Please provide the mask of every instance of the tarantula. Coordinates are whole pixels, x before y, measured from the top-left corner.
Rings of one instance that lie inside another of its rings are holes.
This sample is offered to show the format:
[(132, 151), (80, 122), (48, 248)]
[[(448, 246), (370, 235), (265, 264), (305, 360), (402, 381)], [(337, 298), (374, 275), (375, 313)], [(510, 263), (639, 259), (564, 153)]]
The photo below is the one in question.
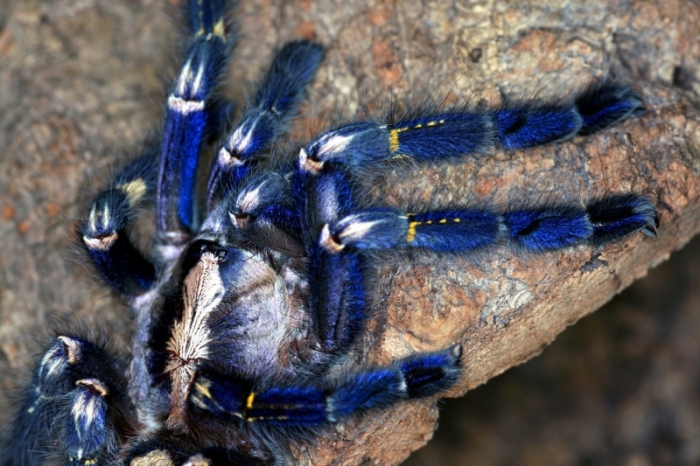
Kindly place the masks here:
[[(639, 231), (654, 237), (658, 221), (654, 206), (645, 198), (628, 192), (591, 201), (585, 206), (550, 204), (497, 210), (459, 206), (437, 211), (402, 212), (394, 208), (369, 206), (357, 193), (363, 171), (401, 158), (421, 162), (455, 162), (468, 155), (489, 153), (495, 146), (523, 149), (594, 133), (644, 111), (642, 101), (628, 86), (607, 80), (593, 84), (562, 104), (516, 103), (489, 109), (460, 108), (384, 121), (356, 120), (323, 133), (299, 151), (295, 161), (277, 163), (266, 157), (272, 144), (296, 112), (323, 58), (322, 46), (306, 41), (291, 42), (280, 49), (253, 99), (219, 149), (206, 185), (199, 189), (196, 177), (202, 147), (222, 130), (227, 105), (212, 95), (224, 71), (232, 42), (227, 0), (189, 0), (187, 11), (191, 32), (187, 54), (167, 101), (167, 113), (160, 146), (144, 152), (95, 197), (77, 229), (78, 241), (106, 282), (122, 295), (136, 318), (130, 363), (79, 334), (59, 334), (41, 356), (13, 427), (13, 443), (4, 451), (3, 466), (41, 464), (40, 450), (57, 443), (62, 464), (190, 465), (259, 464), (287, 461), (287, 443), (354, 414), (389, 406), (402, 400), (437, 395), (453, 385), (460, 375), (461, 345), (399, 359), (387, 367), (350, 367), (345, 356), (363, 331), (369, 305), (368, 256), (377, 251), (416, 250), (461, 255), (504, 242), (533, 254), (583, 244), (600, 245)], [(139, 209), (152, 205), (155, 211), (155, 233), (152, 250), (143, 254), (129, 238)]]

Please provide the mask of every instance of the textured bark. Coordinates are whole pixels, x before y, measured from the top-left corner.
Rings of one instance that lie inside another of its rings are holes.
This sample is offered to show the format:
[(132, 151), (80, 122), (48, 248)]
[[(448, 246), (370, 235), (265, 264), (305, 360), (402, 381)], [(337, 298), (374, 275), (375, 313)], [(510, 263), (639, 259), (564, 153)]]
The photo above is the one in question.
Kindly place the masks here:
[[(241, 33), (226, 92), (240, 104), (279, 44), (300, 37), (316, 39), (329, 49), (302, 115), (295, 125), (293, 137), (308, 138), (330, 122), (362, 112), (381, 114), (405, 101), (410, 108), (428, 102), (499, 104), (505, 96), (556, 98), (610, 72), (639, 88), (650, 112), (595, 136), (518, 153), (500, 152), (447, 167), (395, 168), (369, 181), (372, 196), (392, 204), (498, 203), (564, 200), (576, 203), (606, 194), (632, 191), (649, 196), (660, 210), (659, 238), (636, 235), (601, 249), (582, 247), (533, 257), (500, 247), (468, 258), (420, 256), (389, 260), (380, 266), (374, 316), (357, 352), (358, 363), (388, 363), (392, 358), (462, 342), (465, 348), (463, 381), (448, 394), (455, 397), (541, 352), (564, 328), (598, 307), (688, 241), (700, 228), (699, 42), (700, 7), (689, 1), (554, 1), (542, 6), (513, 2), (420, 2), (303, 0), (294, 2), (258, 1), (241, 4)], [(147, 130), (158, 131), (166, 82), (177, 65), (178, 30), (168, 12), (176, 2), (30, 1), (0, 6), (0, 211), (0, 374), (19, 374), (31, 364), (36, 337), (47, 334), (57, 320), (74, 320), (104, 329), (117, 344), (128, 347), (129, 326), (118, 301), (72, 260), (80, 257), (70, 252), (72, 224), (94, 188), (108, 180), (114, 166), (138, 150)], [(316, 444), (297, 447), (300, 464), (396, 464), (429, 440), (438, 418), (434, 400), (408, 403), (336, 426)], [(23, 379), (21, 375), (2, 377), (2, 398)]]

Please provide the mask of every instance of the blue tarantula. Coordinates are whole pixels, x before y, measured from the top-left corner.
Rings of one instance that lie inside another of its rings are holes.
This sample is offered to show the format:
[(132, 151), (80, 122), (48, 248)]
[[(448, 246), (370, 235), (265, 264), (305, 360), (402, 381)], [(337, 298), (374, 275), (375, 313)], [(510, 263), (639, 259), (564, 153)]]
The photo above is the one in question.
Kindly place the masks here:
[[(641, 99), (627, 86), (605, 80), (587, 87), (568, 102), (553, 104), (507, 104), (491, 109), (456, 109), (387, 121), (359, 120), (326, 131), (301, 150), (293, 163), (275, 163), (266, 158), (271, 145), (294, 115), (324, 56), (321, 46), (304, 40), (286, 45), (278, 53), (252, 101), (218, 151), (206, 186), (198, 186), (196, 175), (202, 150), (220, 132), (227, 106), (213, 95), (225, 68), (232, 43), (227, 0), (190, 0), (187, 9), (191, 32), (187, 54), (169, 97), (161, 144), (132, 163), (94, 200), (78, 227), (78, 240), (106, 282), (122, 295), (136, 317), (130, 363), (77, 333), (57, 335), (38, 363), (12, 431), (13, 443), (6, 448), (1, 465), (39, 465), (48, 446), (58, 445), (61, 465), (191, 465), (266, 464), (287, 461), (287, 439), (303, 438), (318, 429), (352, 415), (389, 406), (403, 400), (437, 395), (455, 384), (460, 374), (461, 345), (399, 359), (388, 367), (338, 368), (363, 330), (368, 310), (367, 257), (374, 252), (413, 249), (438, 253), (463, 254), (505, 242), (521, 250), (537, 253), (583, 244), (600, 245), (639, 231), (654, 237), (658, 221), (653, 204), (639, 195), (623, 193), (592, 201), (584, 207), (570, 205), (514, 206), (504, 211), (458, 207), (437, 211), (408, 212), (367, 206), (357, 194), (361, 171), (398, 158), (424, 162), (454, 162), (465, 156), (488, 153), (495, 147), (523, 149), (594, 133), (644, 111)], [(155, 235), (151, 252), (143, 254), (129, 238), (138, 211), (145, 206), (155, 206)]]

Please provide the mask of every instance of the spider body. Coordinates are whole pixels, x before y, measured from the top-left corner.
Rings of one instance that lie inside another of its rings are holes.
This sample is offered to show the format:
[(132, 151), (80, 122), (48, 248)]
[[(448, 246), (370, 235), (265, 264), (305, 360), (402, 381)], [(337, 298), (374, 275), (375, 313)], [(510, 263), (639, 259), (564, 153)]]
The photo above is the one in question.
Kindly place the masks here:
[[(130, 363), (79, 334), (59, 334), (40, 359), (12, 432), (17, 441), (6, 450), (2, 465), (40, 464), (37, 451), (57, 442), (62, 464), (86, 466), (100, 464), (256, 464), (285, 461), (289, 438), (301, 438), (348, 416), (393, 405), (403, 400), (437, 395), (455, 384), (460, 374), (460, 344), (403, 358), (386, 367), (355, 368), (344, 359), (364, 329), (369, 303), (367, 255), (375, 251), (409, 250), (461, 254), (503, 243), (534, 254), (581, 244), (601, 245), (639, 231), (654, 236), (657, 225), (655, 208), (645, 197), (623, 192), (582, 205), (550, 204), (533, 207), (511, 206), (507, 209), (454, 207), (435, 211), (404, 212), (392, 207), (366, 205), (357, 194), (361, 172), (398, 158), (424, 162), (456, 162), (460, 157), (485, 154), (497, 146), (519, 150), (598, 132), (623, 119), (643, 112), (641, 100), (627, 86), (609, 81), (595, 83), (564, 104), (509, 104), (493, 109), (456, 109), (390, 121), (357, 120), (323, 133), (302, 149), (293, 163), (273, 163), (263, 157), (299, 105), (323, 58), (321, 46), (300, 40), (280, 49), (259, 89), (234, 130), (224, 137), (200, 200), (196, 174), (207, 136), (218, 136), (223, 103), (212, 95), (226, 65), (232, 38), (227, 23), (229, 3), (223, 0), (190, 0), (187, 9), (191, 32), (188, 52), (167, 101), (167, 114), (160, 145), (135, 160), (94, 200), (78, 227), (78, 240), (107, 283), (120, 293), (133, 311), (136, 329)], [(152, 251), (144, 255), (129, 238), (138, 208), (150, 205), (155, 211), (156, 234)]]

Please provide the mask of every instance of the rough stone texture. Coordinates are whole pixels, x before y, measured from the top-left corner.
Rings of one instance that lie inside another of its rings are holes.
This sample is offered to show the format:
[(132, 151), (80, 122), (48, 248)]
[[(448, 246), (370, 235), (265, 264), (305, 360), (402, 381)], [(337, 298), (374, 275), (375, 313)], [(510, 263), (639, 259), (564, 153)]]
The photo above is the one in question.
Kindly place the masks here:
[[(500, 2), (277, 0), (241, 4), (241, 34), (226, 93), (241, 103), (278, 45), (295, 38), (314, 38), (328, 47), (327, 56), (292, 135), (304, 140), (329, 123), (360, 113), (382, 114), (392, 106), (464, 102), (498, 104), (505, 96), (557, 98), (608, 72), (636, 85), (650, 110), (643, 118), (629, 121), (593, 137), (517, 153), (496, 152), (492, 157), (468, 159), (460, 166), (393, 169), (368, 182), (373, 196), (395, 205), (417, 204), (534, 202), (557, 199), (575, 202), (606, 194), (632, 191), (649, 196), (659, 208), (661, 224), (657, 240), (637, 235), (599, 250), (584, 247), (534, 257), (499, 248), (471, 257), (401, 257), (379, 267), (375, 317), (358, 349), (357, 361), (384, 363), (411, 352), (438, 349), (460, 340), (465, 346), (463, 381), (449, 394), (455, 397), (541, 352), (564, 328), (601, 305), (689, 240), (700, 228), (699, 196), (700, 148), (699, 110), (700, 75), (698, 31), (700, 7), (689, 1), (606, 1)], [(79, 265), (80, 256), (70, 252), (72, 226), (91, 195), (129, 155), (137, 152), (145, 135), (159, 131), (166, 82), (176, 68), (178, 31), (170, 14), (176, 1), (30, 0), (0, 5), (0, 232), (0, 378), (2, 406), (11, 406), (10, 389), (18, 387), (43, 337), (61, 319), (99, 327), (122, 346), (129, 346), (129, 325), (117, 300)], [(396, 464), (429, 440), (438, 416), (432, 401), (406, 404), (337, 426), (315, 445), (297, 448), (300, 464)], [(643, 427), (633, 411), (618, 418), (633, 439)], [(472, 425), (466, 433), (482, 437), (499, 426), (497, 415), (487, 423)], [(547, 441), (534, 457), (561, 465), (544, 447), (567, 449)], [(526, 439), (529, 426), (511, 434)], [(688, 463), (699, 456), (694, 450), (687, 453)], [(617, 464), (612, 454), (603, 459)]]
[(565, 331), (541, 356), (492, 380), (461, 398), (442, 402), (439, 427), (433, 440), (410, 457), (405, 466), (520, 465), (526, 466), (597, 465), (649, 466), (654, 465), (694, 465), (700, 462), (700, 365), (700, 289), (697, 278), (700, 273), (700, 241), (697, 237), (685, 248), (601, 309)]

